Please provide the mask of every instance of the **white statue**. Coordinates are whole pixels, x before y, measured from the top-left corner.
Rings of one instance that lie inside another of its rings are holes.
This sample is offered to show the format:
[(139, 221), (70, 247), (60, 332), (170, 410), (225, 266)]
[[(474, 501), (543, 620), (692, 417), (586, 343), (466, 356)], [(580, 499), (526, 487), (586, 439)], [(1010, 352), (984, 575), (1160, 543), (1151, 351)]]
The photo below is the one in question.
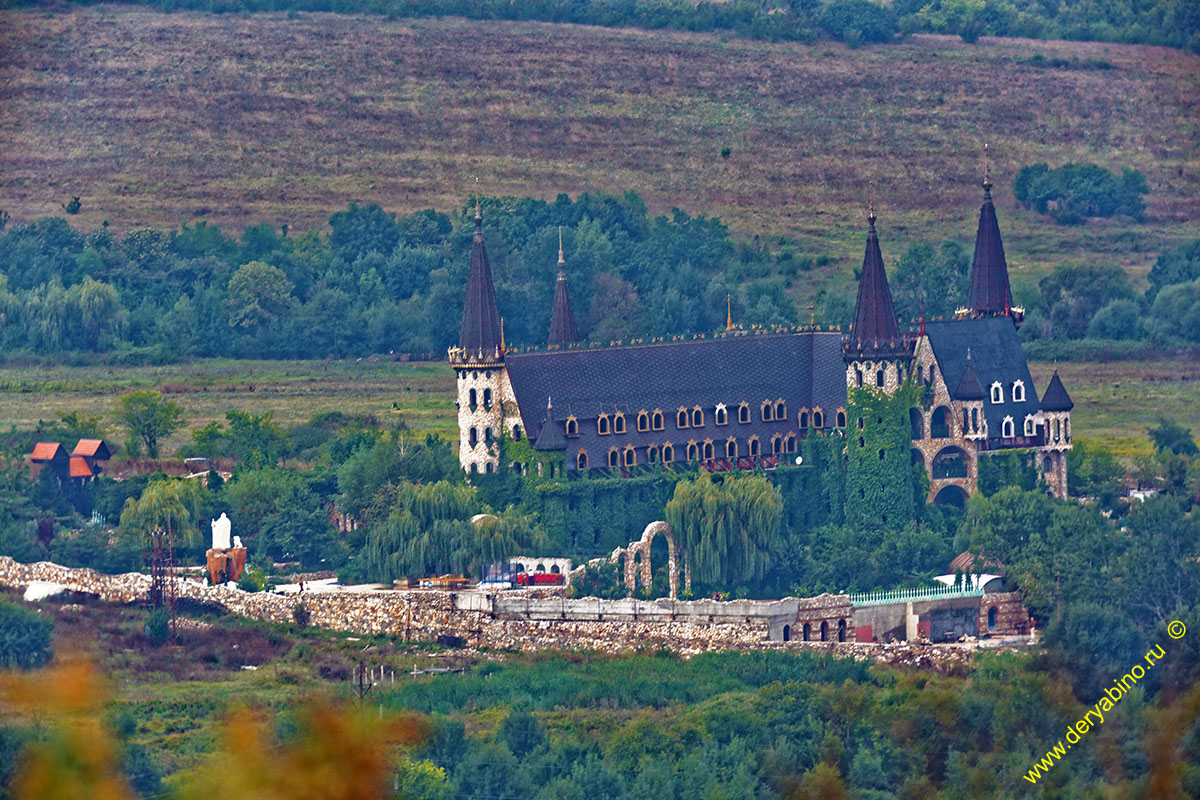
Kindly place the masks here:
[(231, 522), (223, 511), (219, 518), (211, 521), (212, 537), (212, 549), (219, 550), (230, 549)]
[(240, 536), (233, 536), (233, 548), (242, 548), (244, 547), (240, 538)]

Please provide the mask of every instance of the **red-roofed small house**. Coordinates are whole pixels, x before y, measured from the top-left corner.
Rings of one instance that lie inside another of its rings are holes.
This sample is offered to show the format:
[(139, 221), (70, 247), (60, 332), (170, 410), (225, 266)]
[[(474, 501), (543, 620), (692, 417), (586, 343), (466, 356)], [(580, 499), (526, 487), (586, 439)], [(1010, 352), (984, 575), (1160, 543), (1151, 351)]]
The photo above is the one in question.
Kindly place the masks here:
[(75, 458), (81, 458), (85, 461), (88, 468), (90, 477), (98, 476), (102, 469), (101, 462), (109, 460), (111, 456), (111, 452), (106, 443), (101, 439), (80, 439), (71, 454), (72, 458), (72, 472), (71, 477), (76, 477), (74, 465)]
[(82, 483), (95, 478), (95, 474), (85, 458), (80, 456), (72, 456), (70, 459), (69, 474), (70, 478), (74, 480), (79, 479)]
[(29, 458), (33, 463), (33, 474), (37, 475), (45, 468), (50, 468), (59, 480), (63, 481), (67, 478), (70, 465), (70, 457), (63, 446), (56, 442), (37, 442)]

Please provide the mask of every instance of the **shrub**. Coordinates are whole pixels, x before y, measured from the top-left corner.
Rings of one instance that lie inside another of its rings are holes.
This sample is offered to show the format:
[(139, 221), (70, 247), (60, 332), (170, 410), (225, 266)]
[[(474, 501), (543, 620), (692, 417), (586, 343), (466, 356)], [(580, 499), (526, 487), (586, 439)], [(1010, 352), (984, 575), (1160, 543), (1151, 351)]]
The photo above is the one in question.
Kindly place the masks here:
[(155, 647), (160, 647), (166, 643), (170, 637), (170, 621), (166, 608), (158, 607), (151, 612), (144, 627), (144, 633), (148, 643)]
[(1067, 164), (1053, 170), (1045, 163), (1023, 166), (1015, 178), (1013, 186), (1015, 197), (1028, 208), (1033, 208), (1043, 214), (1048, 214), (1061, 224), (1081, 224), (1091, 217), (1110, 217), (1116, 215), (1126, 215), (1140, 222), (1144, 218), (1145, 204), (1141, 196), (1150, 192), (1145, 178), (1137, 169), (1124, 168), (1119, 175), (1095, 164)]
[(28, 669), (39, 667), (47, 663), (51, 655), (50, 647), (53, 622), (43, 618), (36, 612), (13, 603), (0, 600), (0, 667)]
[(311, 613), (304, 605), (298, 605), (292, 608), (292, 616), (295, 623), (301, 628), (308, 627), (311, 622)]

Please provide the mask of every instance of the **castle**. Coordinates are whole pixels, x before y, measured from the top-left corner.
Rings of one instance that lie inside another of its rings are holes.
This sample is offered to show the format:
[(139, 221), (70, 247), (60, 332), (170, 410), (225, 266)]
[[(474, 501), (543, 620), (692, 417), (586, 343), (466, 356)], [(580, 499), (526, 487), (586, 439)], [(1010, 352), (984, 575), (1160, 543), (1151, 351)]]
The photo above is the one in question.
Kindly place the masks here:
[(549, 456), (550, 478), (561, 478), (597, 470), (625, 476), (643, 467), (691, 463), (712, 471), (774, 467), (798, 459), (799, 442), (808, 435), (843, 435), (853, 448), (864, 419), (848, 419), (847, 400), (852, 388), (869, 386), (893, 395), (907, 381), (920, 386), (920, 399), (909, 411), (912, 461), (923, 465), (931, 484), (928, 501), (961, 505), (978, 486), (979, 459), (999, 451), (1020, 449), (1030, 454), (1049, 492), (1062, 499), (1067, 493), (1066, 451), (1071, 448), (1070, 414), (1073, 404), (1056, 371), (1039, 401), (1017, 334), (1024, 310), (1012, 304), (1007, 266), (991, 192), (991, 178), (986, 176), (966, 304), (951, 320), (924, 322), (917, 331), (902, 332), (898, 326), (871, 210), (854, 318), (848, 333), (820, 325), (785, 331), (748, 331), (732, 327), (711, 336), (595, 348), (579, 345), (560, 246), (555, 297), (546, 349), (519, 353), (506, 351), (478, 207), (459, 342), (447, 355), (456, 372), (460, 463), (467, 473), (494, 473), (500, 464), (499, 438), (505, 435)]

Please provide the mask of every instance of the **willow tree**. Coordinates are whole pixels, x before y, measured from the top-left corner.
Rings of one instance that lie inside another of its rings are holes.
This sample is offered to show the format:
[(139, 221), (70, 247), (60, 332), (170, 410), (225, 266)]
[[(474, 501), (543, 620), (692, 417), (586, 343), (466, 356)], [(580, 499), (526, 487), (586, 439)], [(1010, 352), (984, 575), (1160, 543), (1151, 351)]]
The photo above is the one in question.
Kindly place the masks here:
[(129, 498), (124, 506), (120, 520), (120, 528), (127, 533), (148, 536), (157, 531), (164, 531), (179, 538), (185, 546), (195, 545), (199, 539), (199, 522), (206, 494), (197, 480), (166, 479), (149, 482), (138, 499)]
[(759, 583), (770, 567), (772, 550), (778, 546), (782, 528), (783, 502), (778, 490), (763, 476), (727, 476), (719, 483), (702, 471), (695, 479), (677, 483), (673, 497), (666, 505), (666, 518), (691, 568), (693, 579), (701, 583), (731, 586), (748, 581)]

